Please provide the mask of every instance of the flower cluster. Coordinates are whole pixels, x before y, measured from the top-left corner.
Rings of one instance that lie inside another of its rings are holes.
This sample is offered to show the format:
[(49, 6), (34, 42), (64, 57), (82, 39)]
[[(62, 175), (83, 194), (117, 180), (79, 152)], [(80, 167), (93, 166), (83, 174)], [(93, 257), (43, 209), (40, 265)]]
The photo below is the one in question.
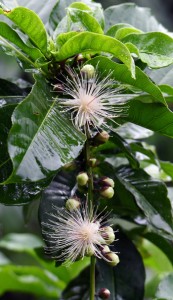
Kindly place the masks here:
[[(111, 74), (102, 79), (98, 76), (97, 70), (95, 71), (94, 67), (90, 65), (85, 65), (81, 70), (79, 74), (74, 70), (70, 70), (69, 73), (70, 76), (66, 78), (66, 82), (63, 85), (62, 89), (64, 96), (64, 98), (59, 99), (59, 103), (67, 108), (63, 111), (70, 111), (73, 124), (79, 129), (85, 128), (84, 129), (85, 132), (92, 127), (97, 129), (101, 127), (109, 127), (105, 121), (107, 119), (113, 119), (121, 116), (125, 113), (126, 108), (122, 106), (123, 102), (121, 98), (117, 96), (118, 88), (112, 87), (116, 83), (110, 78)], [(56, 90), (56, 84), (55, 87)]]
[(118, 256), (113, 252), (109, 249), (108, 245), (112, 243), (115, 239), (115, 236), (113, 230), (110, 226), (105, 226), (105, 215), (104, 217), (96, 213), (92, 213), (85, 207), (74, 209), (70, 211), (66, 209), (57, 209), (54, 207), (55, 212), (50, 214), (48, 222), (42, 224), (44, 228), (44, 233), (48, 236), (49, 245), (46, 249), (46, 252), (50, 254), (54, 259), (59, 260), (66, 261), (66, 264), (69, 264), (74, 261), (85, 256), (91, 256), (93, 255), (99, 258), (103, 258), (105, 260), (111, 265), (116, 265), (119, 261)]

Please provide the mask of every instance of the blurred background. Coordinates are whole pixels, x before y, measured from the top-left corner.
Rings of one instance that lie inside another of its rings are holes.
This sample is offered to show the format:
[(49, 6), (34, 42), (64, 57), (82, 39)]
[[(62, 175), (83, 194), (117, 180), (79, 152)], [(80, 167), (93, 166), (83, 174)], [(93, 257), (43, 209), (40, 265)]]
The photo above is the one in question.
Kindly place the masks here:
[[(25, 207), (25, 214), (23, 214), (23, 207), (6, 207), (0, 204), (0, 237), (11, 232), (29, 232), (34, 233), (40, 235), (40, 230), (37, 221), (37, 210), (35, 205), (33, 202), (34, 209), (31, 207)], [(114, 5), (133, 2), (140, 6), (147, 7), (151, 8), (152, 13), (157, 19), (160, 23), (170, 31), (173, 31), (173, 0), (138, 0), (134, 1), (112, 0), (102, 0), (96, 1), (102, 4), (103, 8), (106, 8), (112, 5)], [(26, 80), (32, 81), (32, 77), (26, 73), (22, 73), (21, 69), (16, 61), (13, 57), (7, 55), (0, 50), (0, 78), (7, 79), (11, 80), (12, 77), (14, 82), (19, 78), (28, 79)], [(146, 141), (152, 144), (156, 145), (159, 157), (163, 160), (168, 160), (173, 162), (173, 143), (172, 139), (155, 134)], [(0, 298), (2, 300), (9, 299), (13, 300), (18, 299), (18, 300), (23, 299), (34, 299), (34, 297), (27, 298), (27, 295), (13, 294), (8, 293), (1, 297)], [(33, 215), (28, 223), (28, 215)]]

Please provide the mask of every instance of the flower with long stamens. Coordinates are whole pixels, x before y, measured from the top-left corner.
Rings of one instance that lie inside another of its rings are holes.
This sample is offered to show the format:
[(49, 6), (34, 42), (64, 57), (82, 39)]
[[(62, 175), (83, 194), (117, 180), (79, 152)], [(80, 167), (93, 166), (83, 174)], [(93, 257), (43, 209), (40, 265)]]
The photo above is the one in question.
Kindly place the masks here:
[[(119, 92), (119, 88), (112, 87), (116, 83), (110, 78), (111, 74), (102, 79), (101, 80), (96, 69), (93, 74), (81, 71), (78, 75), (76, 71), (70, 69), (69, 74), (66, 79), (66, 81), (62, 86), (64, 98), (58, 100), (61, 105), (66, 107), (63, 111), (70, 111), (73, 124), (79, 129), (83, 128), (86, 133), (86, 129), (90, 131), (91, 127), (97, 128), (104, 127), (108, 127), (106, 120), (112, 120), (125, 114), (128, 108), (123, 106), (124, 102), (121, 96), (117, 94)], [(56, 90), (56, 84), (55, 87)]]
[(104, 217), (99, 214), (89, 212), (87, 208), (83, 207), (80, 209), (76, 209), (72, 211), (69, 211), (65, 209), (56, 209), (54, 206), (55, 212), (50, 214), (48, 222), (42, 224), (43, 228), (43, 233), (46, 238), (47, 247), (46, 248), (46, 252), (51, 255), (54, 259), (62, 261), (66, 261), (66, 265), (74, 261), (79, 258), (83, 258), (84, 256), (88, 256), (94, 255), (99, 258), (102, 258), (109, 262), (109, 260), (104, 255), (102, 251), (103, 245), (107, 244), (103, 236), (103, 228), (105, 221), (105, 215)]

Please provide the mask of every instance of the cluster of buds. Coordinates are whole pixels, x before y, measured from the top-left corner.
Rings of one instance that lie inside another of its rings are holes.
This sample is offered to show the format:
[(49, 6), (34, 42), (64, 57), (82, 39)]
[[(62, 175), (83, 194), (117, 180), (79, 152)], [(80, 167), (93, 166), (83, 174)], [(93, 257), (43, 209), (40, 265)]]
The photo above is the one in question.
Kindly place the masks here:
[[(107, 177), (102, 177), (102, 178), (98, 180), (99, 190), (100, 195), (105, 198), (110, 199), (114, 196), (114, 182), (111, 178)], [(81, 190), (81, 186), (82, 188), (86, 186), (87, 186), (89, 178), (87, 173), (85, 172), (80, 172), (76, 177), (79, 190)], [(96, 162), (96, 160), (91, 158), (90, 163), (94, 165)]]
[(105, 198), (109, 199), (113, 197), (114, 195), (114, 182), (111, 178), (107, 177), (103, 177), (98, 181), (100, 182), (98, 182), (101, 187), (100, 190), (100, 195)]

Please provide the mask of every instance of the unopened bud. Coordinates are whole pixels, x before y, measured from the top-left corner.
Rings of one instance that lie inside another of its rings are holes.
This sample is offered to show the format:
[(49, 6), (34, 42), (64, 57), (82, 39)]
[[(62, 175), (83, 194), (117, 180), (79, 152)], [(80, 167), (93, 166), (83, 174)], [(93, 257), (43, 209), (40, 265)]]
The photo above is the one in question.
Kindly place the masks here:
[(80, 61), (83, 61), (84, 57), (82, 54), (78, 54), (77, 59), (78, 63)]
[(66, 209), (70, 211), (72, 211), (79, 208), (81, 204), (80, 199), (78, 198), (69, 198), (66, 202)]
[(95, 137), (94, 136), (95, 141), (100, 143), (101, 144), (102, 144), (108, 141), (110, 136), (108, 133), (109, 132), (103, 131), (98, 133), (97, 133)]
[(110, 294), (111, 294), (109, 290), (106, 288), (101, 288), (99, 292), (98, 291), (98, 296), (102, 299), (109, 299), (110, 298)]
[(111, 252), (110, 248), (106, 245), (104, 245), (103, 247), (102, 245), (101, 252), (104, 254), (110, 252)]
[(104, 255), (106, 259), (108, 259), (109, 262), (107, 263), (111, 266), (116, 266), (119, 262), (119, 258), (117, 254), (113, 252), (108, 252), (110, 253), (107, 253)]
[(94, 167), (95, 167), (97, 163), (97, 159), (95, 158), (90, 158), (89, 161), (89, 166)]
[(104, 177), (101, 179), (101, 183), (111, 187), (114, 188), (114, 183), (113, 179), (112, 179), (108, 177)]
[(77, 178), (77, 182), (79, 186), (85, 186), (87, 183), (89, 178), (88, 177), (87, 173), (83, 172), (82, 172), (78, 174), (76, 180)]
[(83, 66), (81, 70), (81, 73), (86, 74), (87, 78), (90, 79), (94, 77), (95, 73), (95, 69), (92, 65), (88, 64), (87, 64)]
[(115, 235), (113, 230), (112, 227), (108, 226), (104, 226), (106, 227), (103, 227), (100, 229), (101, 233), (101, 235), (104, 239), (107, 245), (108, 243), (108, 245), (111, 244), (115, 239)]
[(95, 252), (93, 247), (92, 246), (88, 246), (85, 252), (85, 256), (86, 256), (90, 257), (94, 255)]
[(111, 187), (105, 187), (101, 189), (100, 194), (102, 196), (109, 199), (113, 197), (114, 193), (114, 189)]

